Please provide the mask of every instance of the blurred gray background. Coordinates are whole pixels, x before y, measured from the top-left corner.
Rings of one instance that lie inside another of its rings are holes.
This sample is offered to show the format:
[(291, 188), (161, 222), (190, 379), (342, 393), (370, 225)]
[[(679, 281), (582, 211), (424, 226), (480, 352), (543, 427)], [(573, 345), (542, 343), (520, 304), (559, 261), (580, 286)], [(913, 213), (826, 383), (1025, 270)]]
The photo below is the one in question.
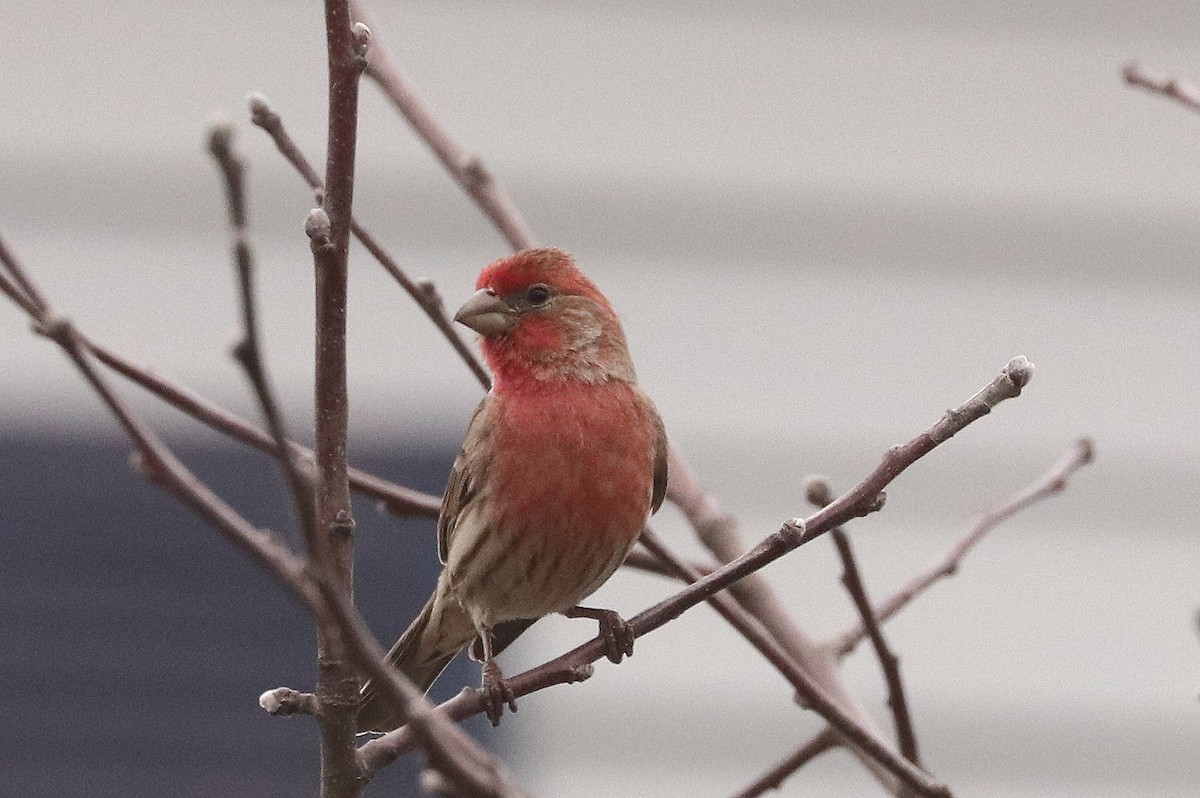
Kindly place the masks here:
[[(943, 551), (981, 510), (1041, 473), (1078, 435), (1093, 435), (1100, 457), (1063, 495), (996, 531), (951, 581), (939, 585), (891, 624), (927, 766), (964, 796), (1193, 796), (1200, 784), (1197, 474), (1200, 456), (1196, 242), (1200, 240), (1200, 116), (1122, 85), (1119, 68), (1133, 57), (1200, 80), (1200, 21), (1191, 2), (1098, 3), (593, 3), (524, 1), (508, 3), (375, 2), (376, 31), (457, 137), (484, 156), (543, 240), (573, 251), (621, 310), (641, 375), (694, 468), (756, 541), (805, 509), (801, 481), (818, 471), (845, 488), (865, 474), (888, 445), (909, 439), (1023, 353), (1039, 366), (1028, 392), (939, 449), (893, 485), (886, 511), (852, 527), (869, 587), (881, 597)], [(221, 189), (203, 148), (205, 125), (217, 114), (235, 119), (247, 158), (269, 359), (300, 437), (310, 429), (311, 263), (301, 225), (312, 198), (246, 117), (245, 94), (266, 93), (313, 160), (323, 159), (324, 39), (318, 2), (2, 3), (0, 21), (0, 228), (58, 307), (101, 341), (249, 415), (255, 411), (227, 349), (237, 326)], [(527, 698), (498, 741), (537, 795), (729, 795), (820, 727), (790, 702), (786, 685), (704, 607), (639, 643), (637, 657), (618, 668), (601, 665), (591, 683)], [(355, 453), (435, 491), (480, 391), (433, 329), (360, 249), (352, 253), (351, 376)], [(506, 247), (371, 86), (364, 86), (355, 211), (415, 275), (435, 279), (452, 307), (469, 295), (476, 271)], [(74, 465), (77, 480), (109, 469), (147, 496), (114, 453), (93, 464), (72, 448), (115, 439), (113, 425), (61, 356), (8, 307), (0, 310), (0, 408), (7, 484)], [(273, 794), (270, 781), (229, 780), (230, 757), (200, 750), (151, 785), (136, 746), (106, 745), (102, 723), (136, 716), (171, 746), (172, 724), (256, 713), (253, 695), (224, 696), (210, 668), (190, 677), (203, 700), (194, 718), (132, 700), (68, 720), (95, 733), (46, 765), (29, 765), (36, 746), (18, 723), (2, 731), (15, 754), (5, 766), (52, 791), (54, 770), (128, 775), (122, 794)], [(26, 552), (48, 574), (19, 597), (0, 587), (10, 626), (0, 650), (10, 702), (55, 664), (65, 690), (73, 678), (71, 654), (15, 655), (56, 630), (21, 626), (21, 608), (52, 612), (65, 592), (54, 564), (74, 542)], [(835, 633), (853, 618), (829, 544), (816, 543), (766, 571), (814, 633)], [(395, 522), (362, 511), (359, 589), (382, 637), (402, 629), (409, 609), (390, 605), (404, 565)], [(783, 795), (877, 794), (850, 756), (833, 753), (788, 781)], [(85, 545), (127, 547), (131, 538), (170, 539), (184, 514), (166, 509), (132, 524), (93, 514)], [(212, 735), (246, 754), (291, 734), (295, 761), (310, 760), (311, 729), (257, 718), (245, 731), (214, 724)], [(510, 667), (537, 662), (594, 633), (588, 624), (553, 620), (508, 655)], [(621, 573), (595, 599), (629, 616), (675, 588), (656, 578)], [(219, 475), (224, 448), (183, 419), (143, 401), (138, 406)], [(847, 679), (889, 729), (878, 668), (865, 650), (849, 661)], [(132, 572), (156, 567), (117, 555), (89, 578), (114, 580), (134, 605), (168, 600), (140, 591)], [(194, 568), (212, 585), (257, 576), (207, 543)], [(253, 656), (239, 664), (262, 689), (311, 674), (303, 638), (285, 678)], [(116, 632), (113, 675), (145, 681), (140, 656), (122, 657)], [(0, 534), (17, 541), (39, 504), (11, 511)], [(689, 531), (668, 508), (657, 528), (690, 552)], [(43, 473), (13, 466), (49, 451), (70, 461)], [(304, 635), (299, 615), (267, 588), (261, 598)], [(243, 611), (221, 606), (205, 622), (234, 629)], [(418, 524), (409, 537), (432, 551), (432, 531)], [(160, 645), (177, 653), (195, 642), (174, 636)], [(70, 490), (86, 515), (98, 497)], [(29, 572), (9, 551), (9, 573)]]

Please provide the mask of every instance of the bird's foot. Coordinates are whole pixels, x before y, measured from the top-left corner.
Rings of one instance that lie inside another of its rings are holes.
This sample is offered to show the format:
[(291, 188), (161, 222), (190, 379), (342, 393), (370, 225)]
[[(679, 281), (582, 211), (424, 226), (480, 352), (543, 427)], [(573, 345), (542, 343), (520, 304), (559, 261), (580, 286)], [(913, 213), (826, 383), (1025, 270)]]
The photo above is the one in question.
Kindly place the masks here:
[(625, 656), (633, 656), (635, 633), (631, 626), (616, 611), (576, 606), (567, 611), (565, 615), (572, 618), (587, 617), (596, 620), (599, 624), (607, 658), (615, 664), (619, 664)]
[(505, 679), (499, 667), (493, 659), (483, 663), (482, 672), (482, 683), (481, 690), (483, 697), (486, 715), (494, 727), (498, 727), (506, 704), (512, 713), (517, 711), (517, 704), (515, 695)]

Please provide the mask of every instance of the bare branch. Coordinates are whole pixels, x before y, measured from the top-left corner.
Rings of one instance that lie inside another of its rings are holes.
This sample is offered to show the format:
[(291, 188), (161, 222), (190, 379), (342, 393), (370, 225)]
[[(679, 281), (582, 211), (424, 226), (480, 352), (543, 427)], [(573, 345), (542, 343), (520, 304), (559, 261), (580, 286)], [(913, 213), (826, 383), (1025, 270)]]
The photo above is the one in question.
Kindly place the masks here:
[(1128, 84), (1171, 99), (1195, 112), (1200, 112), (1200, 88), (1189, 82), (1154, 71), (1136, 62), (1125, 65), (1122, 71), (1124, 80)]
[(13, 282), (5, 282), (4, 293), (27, 312), (32, 317), (38, 317), (47, 313), (49, 308), (48, 304), (37, 288), (30, 280), (13, 252), (9, 250), (4, 240), (0, 237), (0, 262), (11, 274)]
[(241, 157), (233, 148), (233, 140), (234, 132), (232, 124), (228, 119), (218, 119), (209, 126), (207, 147), (222, 174), (234, 243), (236, 263), (240, 271), (250, 258), (246, 237), (247, 219), (244, 176), (245, 164)]
[[(748, 547), (739, 534), (737, 520), (723, 509), (713, 496), (704, 491), (679, 451), (673, 447), (669, 451), (669, 472), (668, 498), (679, 507), (695, 531), (698, 538), (722, 565), (730, 563), (745, 553)], [(849, 694), (833, 686), (837, 679), (832, 678), (831, 664), (822, 662), (816, 645), (796, 622), (768, 581), (760, 574), (754, 573), (731, 585), (730, 592), (772, 635), (807, 672), (817, 677), (826, 687), (840, 693), (839, 698), (849, 699)]]
[[(1046, 473), (999, 505), (985, 512), (971, 529), (940, 558), (924, 571), (914, 577), (900, 589), (876, 606), (874, 614), (880, 623), (886, 622), (937, 581), (955, 573), (965, 555), (995, 527), (1028, 507), (1063, 491), (1069, 479), (1078, 469), (1091, 462), (1094, 456), (1094, 448), (1090, 439), (1084, 438), (1077, 441)], [(840, 657), (849, 654), (868, 633), (861, 623), (838, 636), (830, 645)]]
[[(395, 66), (385, 48), (376, 42), (367, 74), (380, 88), (421, 139), (426, 143), (453, 178), (473, 200), (508, 242), (514, 250), (528, 249), (538, 246), (536, 238), (513, 201), (490, 173), (478, 156), (469, 154), (443, 126), (406, 76)], [(370, 23), (360, 2), (350, 0), (350, 5), (355, 19)]]
[[(899, 671), (899, 660), (890, 650), (873, 613), (865, 586), (860, 576), (855, 556), (848, 536), (841, 526), (830, 531), (844, 568), (842, 581), (850, 595), (870, 636), (884, 675), (889, 694), (888, 703), (892, 710), (900, 752), (911, 762), (919, 765), (917, 746)], [(810, 477), (806, 482), (806, 497), (812, 505), (823, 508), (832, 501), (833, 496), (829, 481), (822, 477)]]
[(779, 790), (786, 779), (814, 758), (838, 745), (839, 737), (831, 728), (827, 727), (765, 774), (743, 790), (736, 794), (733, 798), (756, 798), (772, 790)]
[[(353, 586), (353, 522), (347, 470), (348, 406), (346, 349), (348, 252), (355, 169), (359, 80), (366, 63), (369, 34), (365, 26), (353, 23), (346, 0), (325, 0), (325, 21), (328, 61), (328, 105), (325, 189), (320, 207), (311, 212), (304, 226), (313, 254), (315, 273), (315, 400), (316, 528), (308, 540), (309, 556), (327, 603), (351, 601)], [(356, 798), (362, 791), (362, 781), (355, 738), (359, 675), (347, 659), (346, 642), (342, 628), (317, 620), (317, 639), (319, 674), (316, 691), (321, 709), (321, 798)]]
[[(490, 387), (490, 376), (458, 332), (446, 312), (440, 293), (430, 280), (412, 280), (394, 259), (360, 223), (352, 217), (350, 229), (356, 238), (417, 304), (443, 335), (486, 390)], [(252, 95), (250, 101), (252, 122), (270, 135), (280, 153), (289, 161), (311, 187), (319, 194), (323, 191), (323, 184), (313, 168), (286, 130), (279, 114), (272, 109), (265, 98), (260, 95)]]
[[(32, 318), (37, 318), (39, 311), (37, 305), (25, 294), (15, 281), (6, 276), (4, 272), (0, 270), (0, 291), (27, 314)], [(0, 238), (0, 263), (7, 264), (10, 260), (16, 262), (15, 258), (7, 248), (5, 242)]]
[(797, 547), (853, 518), (859, 517), (879, 509), (883, 488), (913, 463), (989, 412), (999, 403), (1018, 396), (1032, 378), (1034, 367), (1025, 357), (1019, 356), (1011, 361), (995, 379), (960, 406), (951, 409), (927, 431), (906, 444), (893, 447), (885, 456), (882, 464), (864, 480), (802, 523), (792, 522), (784, 525), (781, 534), (798, 536)]
[(883, 671), (888, 691), (888, 704), (892, 711), (900, 752), (908, 761), (920, 766), (917, 743), (900, 674), (899, 659), (890, 649), (874, 616), (865, 586), (862, 582), (849, 538), (843, 529), (837, 527), (831, 533), (843, 564), (844, 572), (842, 581), (851, 596), (867, 630)]
[(244, 163), (232, 146), (233, 129), (227, 122), (215, 124), (210, 130), (209, 149), (222, 173), (226, 187), (234, 247), (234, 260), (239, 282), (243, 323), (243, 339), (232, 348), (234, 356), (242, 366), (253, 387), (274, 442), (273, 452), (289, 484), (297, 518), (307, 540), (315, 540), (316, 526), (313, 503), (314, 495), (312, 481), (299, 457), (289, 444), (284, 422), (269, 382), (260, 341), (254, 285), (254, 264), (246, 232), (247, 217), (245, 205)]

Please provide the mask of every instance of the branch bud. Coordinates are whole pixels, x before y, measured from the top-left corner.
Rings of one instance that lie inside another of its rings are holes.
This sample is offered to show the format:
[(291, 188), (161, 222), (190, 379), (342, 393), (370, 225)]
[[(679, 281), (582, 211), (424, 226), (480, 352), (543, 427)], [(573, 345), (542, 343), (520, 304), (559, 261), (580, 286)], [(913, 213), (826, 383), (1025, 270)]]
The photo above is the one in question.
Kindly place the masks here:
[(364, 61), (364, 65), (368, 53), (371, 36), (369, 28), (363, 22), (356, 22), (352, 27), (352, 34), (354, 41), (354, 49), (356, 56)]
[(261, 694), (258, 701), (261, 708), (265, 710), (268, 714), (274, 715), (278, 715), (284, 704), (280, 693), (287, 688), (276, 688), (278, 689), (269, 690)]
[(233, 160), (232, 155), (232, 144), (234, 129), (231, 120), (223, 115), (212, 120), (209, 125), (207, 146), (209, 151), (218, 161), (225, 163)]
[(305, 693), (286, 687), (279, 687), (262, 693), (258, 700), (260, 707), (273, 716), (288, 716), (296, 714), (318, 715), (320, 711), (316, 696), (310, 693)]
[(331, 238), (331, 224), (328, 215), (324, 209), (318, 207), (311, 210), (306, 219), (304, 228), (306, 234), (310, 239), (310, 246), (314, 252), (332, 246)]
[(1025, 356), (1019, 356), (1012, 359), (1005, 368), (1004, 372), (1016, 388), (1018, 392), (1026, 386), (1032, 378), (1034, 370), (1034, 364), (1029, 361)]
[(831, 485), (826, 477), (819, 475), (814, 475), (806, 478), (805, 483), (805, 492), (807, 501), (814, 506), (821, 508), (826, 506), (833, 501), (833, 495)]
[(254, 91), (247, 98), (250, 110), (252, 123), (266, 130), (270, 130), (280, 124), (280, 117), (272, 108), (264, 95)]

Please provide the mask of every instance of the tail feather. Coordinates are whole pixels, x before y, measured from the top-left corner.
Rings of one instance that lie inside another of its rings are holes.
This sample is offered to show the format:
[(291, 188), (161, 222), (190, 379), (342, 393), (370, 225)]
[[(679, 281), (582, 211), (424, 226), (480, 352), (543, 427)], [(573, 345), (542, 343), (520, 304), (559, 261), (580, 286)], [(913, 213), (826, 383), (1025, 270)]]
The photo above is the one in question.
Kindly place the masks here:
[[(426, 603), (418, 615), (389, 651), (387, 657), (388, 663), (403, 673), (422, 691), (427, 691), (453, 658), (475, 635), (475, 631), (467, 615), (455, 601), (446, 595), (444, 586), (440, 581), (438, 588)], [(362, 689), (358, 720), (358, 733), (391, 731), (402, 724), (400, 710), (373, 681), (368, 681)]]

